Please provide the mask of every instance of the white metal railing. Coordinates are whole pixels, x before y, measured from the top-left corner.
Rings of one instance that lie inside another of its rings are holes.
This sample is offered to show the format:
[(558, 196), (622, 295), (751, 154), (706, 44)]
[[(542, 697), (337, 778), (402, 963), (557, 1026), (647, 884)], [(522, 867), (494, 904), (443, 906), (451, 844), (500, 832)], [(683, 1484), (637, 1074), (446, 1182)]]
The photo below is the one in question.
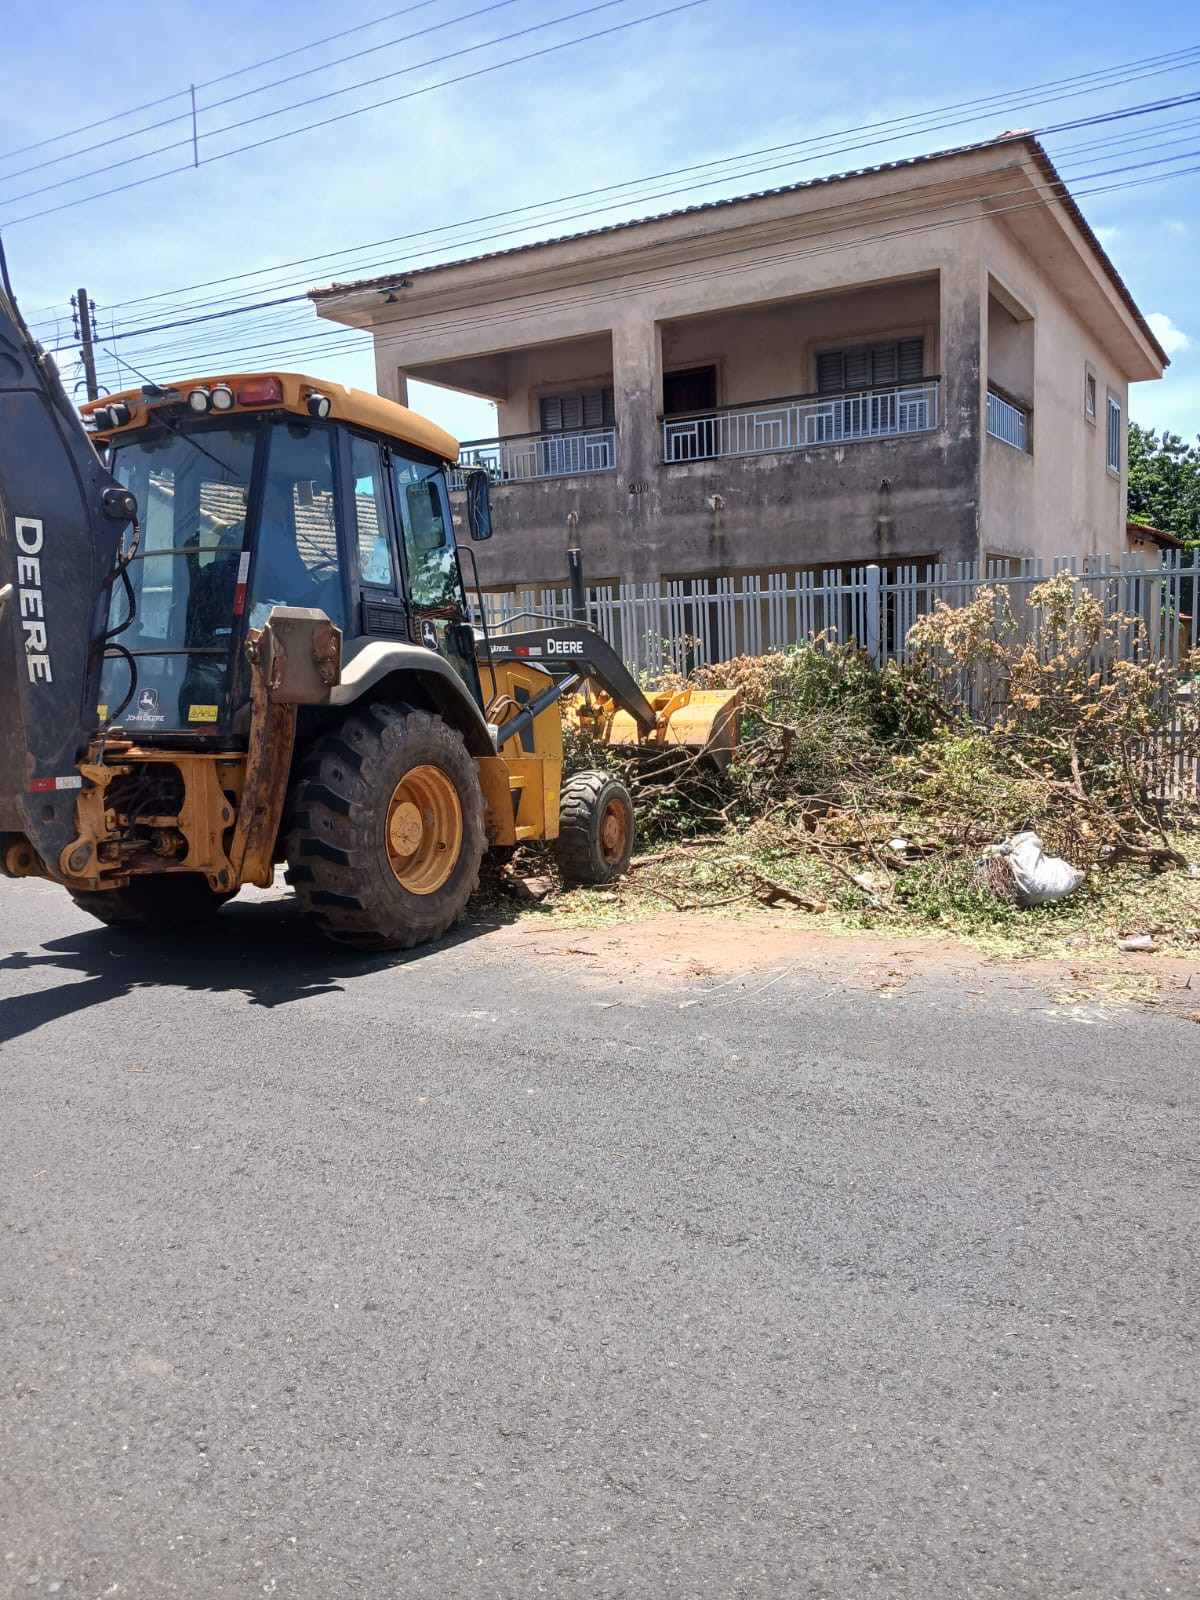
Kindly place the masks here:
[(815, 446), (932, 431), (939, 423), (939, 380), (929, 379), (915, 384), (766, 403), (744, 408), (727, 408), (694, 417), (664, 420), (663, 450), (666, 463), (731, 456), (802, 450)]
[(1023, 452), (1027, 452), (1028, 446), (1027, 412), (989, 388), (987, 396), (987, 414), (986, 423), (987, 433)]
[(458, 466), (450, 474), (450, 488), (465, 488), (465, 469), (483, 467), (494, 483), (501, 483), (616, 470), (616, 433), (614, 427), (570, 433), (545, 433), (466, 442), (461, 446)]

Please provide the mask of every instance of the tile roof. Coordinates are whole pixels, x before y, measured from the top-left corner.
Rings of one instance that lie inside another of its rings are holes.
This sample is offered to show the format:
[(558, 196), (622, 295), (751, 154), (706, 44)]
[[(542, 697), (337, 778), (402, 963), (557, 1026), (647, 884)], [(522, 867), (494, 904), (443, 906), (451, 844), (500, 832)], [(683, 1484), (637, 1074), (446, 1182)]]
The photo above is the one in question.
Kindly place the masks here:
[(1186, 541), (1169, 532), (1150, 525), (1128, 520), (1126, 524), (1127, 535), (1140, 537), (1158, 545), (1164, 549), (1186, 549)]
[(316, 302), (332, 297), (395, 287), (400, 278), (411, 279), (466, 266), (517, 256), (559, 245), (612, 235), (635, 228), (679, 218), (714, 212), (773, 197), (795, 194), (859, 178), (921, 167), (950, 158), (1008, 146), (1025, 145), (1055, 197), (1068, 212), (1131, 315), (1165, 367), (1171, 363), (1112, 262), (1038, 140), (1029, 132), (1019, 131), (978, 142), (801, 181), (740, 196), (703, 203), (423, 267), (411, 268), (309, 290), (309, 298)]

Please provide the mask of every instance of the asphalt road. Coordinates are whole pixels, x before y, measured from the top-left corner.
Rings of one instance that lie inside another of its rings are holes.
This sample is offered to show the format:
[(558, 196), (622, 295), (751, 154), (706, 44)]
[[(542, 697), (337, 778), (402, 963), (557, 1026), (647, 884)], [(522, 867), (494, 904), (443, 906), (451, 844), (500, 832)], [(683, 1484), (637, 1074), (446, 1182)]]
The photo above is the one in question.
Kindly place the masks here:
[(1200, 1034), (1195, 1022), (1128, 1009), (1056, 1004), (1027, 974), (924, 971), (898, 993), (792, 963), (663, 979), (593, 960), (570, 935), (463, 937), (413, 959), (361, 961), (308, 941), (279, 900), (229, 906), (210, 943), (118, 943), (45, 886), (0, 884), (0, 1295), (0, 1588), (18, 1597), (605, 1597), (1134, 1597), (1200, 1594), (1197, 1441), (1197, 1116)]

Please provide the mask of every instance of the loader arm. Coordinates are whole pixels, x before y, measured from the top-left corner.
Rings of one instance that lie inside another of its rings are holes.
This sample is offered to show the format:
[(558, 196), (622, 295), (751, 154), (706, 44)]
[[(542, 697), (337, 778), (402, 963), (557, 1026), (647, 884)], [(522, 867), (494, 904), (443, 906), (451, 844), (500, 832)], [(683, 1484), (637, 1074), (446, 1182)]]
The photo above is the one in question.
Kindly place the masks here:
[(74, 802), (82, 781), (77, 766), (97, 725), (95, 686), (103, 650), (109, 584), (115, 575), (122, 533), (136, 517), (136, 504), (103, 467), (65, 391), (52, 361), (30, 335), (16, 307), (0, 251), (0, 595), (8, 594), (0, 608), (0, 871), (9, 850), (23, 839), (51, 866), (74, 836)]
[(540, 666), (557, 679), (590, 680), (605, 692), (619, 709), (628, 713), (645, 736), (654, 733), (658, 720), (656, 712), (616, 652), (600, 634), (590, 627), (564, 625), (534, 631), (492, 635), (481, 648), (481, 659), (486, 663), (488, 653), (496, 661), (522, 661)]

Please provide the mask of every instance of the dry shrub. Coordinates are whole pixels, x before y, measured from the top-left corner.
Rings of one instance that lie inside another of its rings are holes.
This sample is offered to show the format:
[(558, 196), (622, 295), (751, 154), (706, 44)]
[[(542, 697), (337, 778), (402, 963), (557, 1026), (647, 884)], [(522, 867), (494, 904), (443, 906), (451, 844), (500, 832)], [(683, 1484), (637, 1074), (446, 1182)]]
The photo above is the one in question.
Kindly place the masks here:
[(1026, 600), (1026, 617), (1016, 618), (1004, 588), (982, 589), (969, 606), (953, 609), (941, 603), (909, 633), (912, 675), (922, 681), (957, 726), (985, 741), (988, 761), (999, 773), (1042, 783), (1055, 802), (1116, 825), (1118, 831), (1160, 828), (1173, 801), (1186, 804), (1189, 797), (1172, 783), (1180, 762), (1200, 760), (1200, 706), (1194, 694), (1181, 693), (1183, 677), (1200, 675), (1200, 651), (1178, 668), (1150, 649), (1145, 620), (1141, 616), (1109, 611), (1095, 591), (1064, 572), (1033, 589)]

